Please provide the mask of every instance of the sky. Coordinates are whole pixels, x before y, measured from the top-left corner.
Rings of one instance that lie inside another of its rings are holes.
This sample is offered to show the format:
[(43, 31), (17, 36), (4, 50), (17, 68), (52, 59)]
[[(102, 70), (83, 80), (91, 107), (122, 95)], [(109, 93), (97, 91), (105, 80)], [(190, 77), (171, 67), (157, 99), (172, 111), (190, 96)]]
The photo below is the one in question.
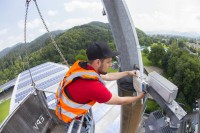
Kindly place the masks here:
[[(133, 21), (134, 25), (145, 32), (154, 31), (168, 31), (187, 32), (191, 32), (200, 34), (200, 0), (124, 0), (127, 5)], [(85, 24), (94, 21), (108, 22), (107, 17), (102, 15), (103, 6), (101, 0), (37, 0), (38, 5), (40, 9), (44, 19), (50, 31), (59, 30), (65, 30), (73, 27), (74, 26)], [(10, 47), (16, 44), (24, 41), (24, 30), (25, 4), (25, 0), (0, 0), (0, 51), (7, 47)], [(39, 16), (33, 0), (31, 0), (29, 7), (28, 17), (27, 24), (27, 43), (33, 40), (46, 32)]]

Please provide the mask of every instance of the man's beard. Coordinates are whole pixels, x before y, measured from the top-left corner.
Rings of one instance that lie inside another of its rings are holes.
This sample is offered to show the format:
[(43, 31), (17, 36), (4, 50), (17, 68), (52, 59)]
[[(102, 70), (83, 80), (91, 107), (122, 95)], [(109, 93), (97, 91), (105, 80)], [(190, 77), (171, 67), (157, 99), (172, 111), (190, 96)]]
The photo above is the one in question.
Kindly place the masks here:
[(99, 73), (103, 75), (107, 74), (107, 72), (104, 72), (103, 69), (103, 65), (101, 65), (98, 70)]

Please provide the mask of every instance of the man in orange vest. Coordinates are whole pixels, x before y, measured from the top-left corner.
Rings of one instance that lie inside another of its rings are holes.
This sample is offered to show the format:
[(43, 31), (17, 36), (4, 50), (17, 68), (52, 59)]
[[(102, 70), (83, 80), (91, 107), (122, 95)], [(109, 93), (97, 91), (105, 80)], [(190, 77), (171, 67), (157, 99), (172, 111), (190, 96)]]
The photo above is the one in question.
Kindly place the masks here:
[[(95, 102), (116, 105), (121, 105), (128, 104), (134, 102), (143, 98), (145, 94), (143, 93), (137, 96), (132, 96), (120, 97), (117, 95), (113, 94), (108, 90), (104, 84), (104, 80), (108, 81), (117, 80), (126, 76), (137, 76), (135, 70), (129, 71), (111, 73), (107, 73), (108, 68), (112, 66), (112, 58), (120, 54), (116, 51), (112, 51), (106, 43), (94, 43), (87, 48), (86, 53), (88, 58), (88, 62), (80, 61), (75, 62), (70, 68), (68, 72), (66, 73), (65, 78), (61, 81), (56, 95), (57, 99), (56, 114), (58, 118), (64, 121), (69, 128), (70, 123), (75, 119), (80, 119), (81, 116), (85, 116), (83, 126), (81, 132), (87, 132), (89, 129), (91, 133), (95, 131), (92, 129), (93, 121), (91, 115), (88, 111), (95, 103)], [(72, 131), (77, 131), (78, 125), (76, 122)]]

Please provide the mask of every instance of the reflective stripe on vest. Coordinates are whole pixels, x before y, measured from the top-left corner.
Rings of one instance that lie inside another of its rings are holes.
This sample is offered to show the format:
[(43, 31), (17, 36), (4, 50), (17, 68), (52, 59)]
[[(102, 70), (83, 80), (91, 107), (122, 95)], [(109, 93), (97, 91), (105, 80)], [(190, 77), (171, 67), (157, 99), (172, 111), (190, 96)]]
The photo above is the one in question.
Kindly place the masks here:
[(81, 104), (73, 102), (69, 99), (68, 99), (63, 95), (62, 94), (62, 99), (65, 104), (73, 108), (76, 108), (85, 110), (89, 110), (92, 106), (88, 104)]
[(67, 116), (72, 119), (76, 117), (78, 115), (71, 113), (73, 112), (68, 112), (63, 109), (62, 109), (61, 113), (62, 111), (62, 115), (63, 113), (66, 117)]

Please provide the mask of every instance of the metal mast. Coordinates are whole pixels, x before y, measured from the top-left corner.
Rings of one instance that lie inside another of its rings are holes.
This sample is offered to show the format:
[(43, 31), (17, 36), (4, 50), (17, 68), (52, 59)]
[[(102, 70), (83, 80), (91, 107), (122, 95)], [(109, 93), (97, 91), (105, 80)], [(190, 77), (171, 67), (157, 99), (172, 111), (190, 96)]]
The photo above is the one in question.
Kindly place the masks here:
[[(120, 51), (119, 61), (120, 65), (120, 71), (124, 71), (131, 70), (135, 69), (137, 66), (140, 70), (140, 74), (142, 77), (143, 73), (143, 66), (141, 56), (140, 47), (136, 31), (132, 20), (130, 15), (126, 4), (124, 0), (102, 0), (102, 1), (104, 5), (105, 11), (108, 18), (109, 22), (112, 32), (117, 50)], [(121, 124), (120, 122), (121, 133), (134, 133), (137, 131), (144, 108), (144, 106), (139, 100), (138, 102), (131, 104), (122, 106), (121, 115)], [(128, 77), (118, 80), (118, 92), (120, 96), (127, 96), (136, 95), (136, 92), (133, 87), (133, 82), (132, 78), (126, 78)]]

